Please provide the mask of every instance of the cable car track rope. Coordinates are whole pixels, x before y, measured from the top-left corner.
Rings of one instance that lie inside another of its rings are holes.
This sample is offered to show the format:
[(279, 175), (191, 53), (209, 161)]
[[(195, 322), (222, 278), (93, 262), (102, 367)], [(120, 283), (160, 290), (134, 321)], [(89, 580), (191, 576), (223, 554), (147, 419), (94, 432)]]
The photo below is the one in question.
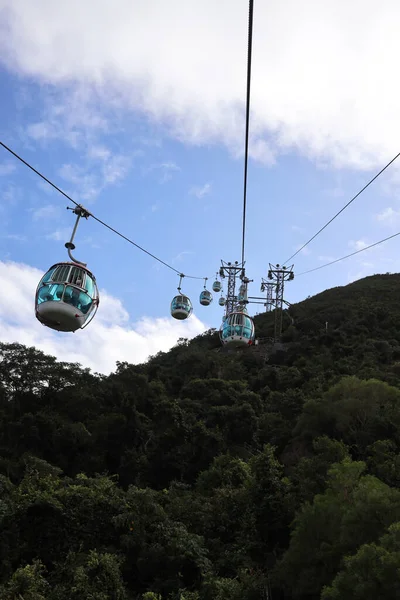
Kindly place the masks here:
[[(160, 263), (172, 270), (180, 276), (182, 272), (178, 270), (153, 254), (148, 251), (120, 232), (97, 217), (91, 212), (87, 211), (91, 217), (99, 223), (125, 240)], [(76, 206), (80, 206), (78, 203), (55, 184), (36, 169), (14, 151), (1, 141), (0, 140), (0, 145), (36, 174), (40, 177)], [(206, 279), (203, 277), (199, 277), (188, 275), (184, 275), (185, 278), (202, 280)]]
[(249, 136), (250, 106), (251, 71), (252, 57), (253, 18), (253, 14), (254, 0), (249, 0), (249, 11), (248, 34), (248, 45), (247, 68), (247, 81), (246, 104), (245, 148), (244, 171), (243, 209), (242, 247), (242, 265), (244, 264), (245, 256), (245, 245), (246, 223), (247, 191), (248, 156)]
[[(286, 264), (294, 258), (298, 254), (326, 228), (331, 223), (358, 197), (388, 168), (391, 164), (395, 162), (400, 155), (400, 151), (395, 157), (391, 159), (389, 163), (388, 163), (356, 194), (349, 202), (328, 221), (323, 227), (291, 256), (282, 264)], [(317, 268), (322, 268), (321, 266)], [(383, 240), (381, 241), (387, 241)], [(387, 239), (391, 238), (386, 238)]]
[[(249, 0), (248, 37), (247, 72), (246, 101), (245, 142), (244, 176), (243, 197), (243, 215), (242, 238), (242, 263), (244, 265), (245, 253), (246, 218), (247, 198), (248, 153), (249, 141), (250, 103), (251, 75), (252, 55), (253, 20), (254, 4), (254, 0)], [(92, 218), (149, 256), (181, 276), (182, 272), (178, 270), (142, 247), (129, 238), (88, 211)], [(0, 145), (47, 183), (76, 206), (80, 206), (77, 202), (14, 151), (0, 140)], [(205, 279), (204, 277), (200, 277), (188, 275), (183, 276), (191, 279)]]
[(358, 254), (371, 248), (381, 244), (400, 235), (400, 232), (392, 235), (372, 244), (354, 252), (325, 264), (306, 271), (299, 274), (296, 277), (310, 273), (326, 267), (334, 264)]

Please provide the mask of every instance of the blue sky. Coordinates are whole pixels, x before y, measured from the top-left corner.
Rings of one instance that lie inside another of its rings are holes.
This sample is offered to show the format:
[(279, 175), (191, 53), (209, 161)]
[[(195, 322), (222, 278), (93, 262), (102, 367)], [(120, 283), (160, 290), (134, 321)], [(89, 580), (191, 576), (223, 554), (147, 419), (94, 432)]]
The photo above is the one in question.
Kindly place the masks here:
[[(140, 1), (136, 7), (119, 0), (125, 16), (110, 15), (106, 2), (99, 2), (99, 22), (85, 29), (85, 7), (63, 5), (57, 13), (46, 0), (39, 0), (36, 13), (25, 0), (0, 1), (0, 21), (4, 35), (0, 51), (0, 132), (2, 140), (91, 212), (182, 272), (212, 280), (222, 260), (240, 260), (243, 189), (244, 110), (247, 6), (238, 0), (231, 3), (232, 26), (223, 28), (223, 9), (219, 8), (214, 22), (209, 24), (211, 0), (180, 15), (178, 0), (168, 10), (160, 4), (157, 18)], [(254, 48), (252, 134), (248, 181), (246, 256), (247, 275), (254, 280), (249, 289), (250, 295), (259, 295), (261, 277), (266, 277), (269, 263), (283, 262), (336, 212), (397, 152), (399, 121), (395, 104), (388, 101), (386, 94), (397, 85), (382, 74), (384, 90), (365, 86), (367, 35), (374, 36), (377, 57), (390, 42), (367, 16), (356, 31), (346, 30), (346, 2), (337, 2), (336, 22), (329, 21), (329, 9), (314, 3), (295, 21), (305, 39), (300, 55), (295, 43), (278, 56), (279, 36), (265, 35), (265, 29), (284, 22), (285, 14), (277, 1), (270, 15), (256, 5)], [(197, 301), (204, 282), (186, 279), (182, 289), (191, 297), (198, 321), (176, 324), (167, 316), (179, 277), (91, 219), (81, 224), (76, 239), (76, 256), (89, 264), (107, 298), (100, 319), (112, 329), (103, 331), (106, 340), (115, 335), (112, 359), (143, 360), (150, 351), (168, 348), (180, 335), (194, 335), (206, 326), (219, 327), (222, 311), (216, 301), (206, 309)], [(6, 279), (8, 261), (43, 272), (54, 262), (66, 259), (65, 245), (75, 220), (65, 199), (1, 148), (0, 153), (0, 259)], [(313, 268), (395, 233), (400, 224), (397, 194), (399, 169), (394, 165), (294, 260), (296, 273)], [(295, 280), (286, 286), (286, 299), (291, 302), (369, 274), (399, 270), (397, 238), (386, 245)], [(29, 323), (14, 316), (10, 328), (6, 302), (0, 311), (2, 339), (31, 343), (70, 360), (78, 346), (70, 345), (67, 356), (62, 350), (63, 336), (38, 329), (29, 333)], [(135, 354), (136, 337), (129, 340), (118, 355), (120, 330), (112, 330), (114, 313), (117, 326), (153, 338)], [(106, 372), (110, 364), (102, 358), (97, 362), (84, 353), (78, 356), (83, 363)], [(126, 35), (125, 20), (133, 28), (127, 47), (114, 45), (117, 38)], [(385, 16), (388, 23), (400, 15), (397, 5), (388, 1)], [(363, 65), (352, 87), (347, 84), (356, 60)], [(152, 42), (135, 43), (135, 35), (147, 28)], [(356, 49), (345, 46), (352, 33), (359, 39)], [(197, 45), (204, 41), (204, 25), (208, 26), (208, 51)], [(168, 328), (168, 336), (158, 343), (156, 332)], [(342, 51), (333, 55), (339, 35), (344, 41)], [(318, 56), (314, 45), (321, 44), (321, 27), (326, 27)], [(144, 334), (136, 324), (148, 323)], [(400, 45), (394, 30), (392, 43)], [(298, 9), (294, 2), (290, 4), (294, 15)], [(386, 112), (377, 112), (383, 101)], [(90, 327), (77, 335), (89, 335)], [(182, 33), (175, 35), (171, 23)]]

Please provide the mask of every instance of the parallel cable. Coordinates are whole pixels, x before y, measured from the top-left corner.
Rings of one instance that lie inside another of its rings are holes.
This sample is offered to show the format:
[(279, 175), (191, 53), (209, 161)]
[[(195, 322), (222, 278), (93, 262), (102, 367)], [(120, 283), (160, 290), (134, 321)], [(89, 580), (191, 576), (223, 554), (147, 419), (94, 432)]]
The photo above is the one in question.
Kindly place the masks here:
[[(137, 244), (132, 240), (109, 225), (91, 213), (90, 212), (90, 216), (95, 220), (119, 236), (123, 239), (127, 241), (146, 254), (162, 264), (172, 270), (180, 276), (182, 273), (164, 261)], [(197, 277), (183, 274), (184, 276), (186, 278), (202, 280), (206, 278), (202, 277)]]
[[(126, 236), (115, 229), (88, 211), (87, 211), (92, 218), (137, 248), (181, 276), (181, 272), (145, 249)], [(0, 145), (9, 152), (21, 162), (50, 185), (71, 202), (77, 206), (80, 206), (77, 202), (41, 173), (1, 141), (0, 140)], [(184, 275), (184, 277), (192, 279), (206, 279), (203, 277), (197, 277), (189, 275)]]
[(334, 264), (351, 257), (364, 251), (381, 244), (400, 235), (400, 232), (392, 235), (379, 241), (359, 250), (335, 260), (315, 268), (306, 271), (296, 275), (296, 278), (302, 275), (304, 275), (318, 270)]
[(247, 193), (247, 183), (248, 161), (249, 133), (250, 109), (250, 99), (251, 77), (252, 51), (253, 23), (253, 12), (254, 0), (249, 0), (249, 12), (248, 35), (248, 48), (247, 71), (247, 83), (246, 106), (246, 120), (245, 143), (244, 177), (243, 209), (242, 249), (242, 264), (244, 264), (245, 250), (246, 217)]
[(400, 155), (400, 151), (395, 157), (371, 179), (351, 200), (338, 212), (312, 237), (300, 248), (290, 257), (282, 264), (288, 263), (291, 260), (299, 253), (312, 241), (333, 221), (359, 196), (397, 159)]
[(78, 203), (42, 174), (20, 156), (17, 154), (10, 148), (1, 141), (0, 140), (0, 145), (4, 148), (21, 162), (55, 189), (64, 196), (70, 201), (78, 207)]

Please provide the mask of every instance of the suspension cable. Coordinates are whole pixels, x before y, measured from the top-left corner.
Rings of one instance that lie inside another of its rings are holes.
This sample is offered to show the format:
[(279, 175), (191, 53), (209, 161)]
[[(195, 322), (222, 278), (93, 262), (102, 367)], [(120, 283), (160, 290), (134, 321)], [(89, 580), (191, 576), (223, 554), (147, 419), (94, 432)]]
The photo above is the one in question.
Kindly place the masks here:
[(299, 253), (312, 241), (331, 223), (360, 195), (394, 162), (400, 155), (400, 151), (395, 157), (391, 159), (389, 163), (388, 163), (356, 194), (349, 202), (328, 221), (323, 227), (291, 256), (282, 264), (286, 264), (291, 260)]
[[(99, 223), (113, 232), (140, 250), (179, 275), (181, 275), (181, 272), (145, 249), (123, 234), (94, 215), (94, 214), (87, 211), (90, 216)], [(81, 206), (78, 203), (50, 180), (41, 173), (15, 152), (0, 140), (0, 145), (9, 152), (21, 162), (50, 185), (71, 202), (77, 206)], [(195, 279), (204, 279), (204, 277), (197, 277), (189, 275), (185, 275), (186, 278)]]
[(308, 270), (295, 276), (297, 277), (313, 272), (326, 267), (334, 264), (351, 257), (364, 251), (381, 244), (400, 235), (400, 232), (392, 235), (372, 244), (345, 256), (315, 268)]
[(254, 0), (249, 0), (248, 38), (247, 76), (246, 110), (245, 148), (244, 171), (244, 182), (243, 205), (243, 218), (242, 241), (242, 264), (244, 264), (245, 252), (246, 215), (247, 195), (247, 184), (248, 162), (249, 132), (250, 110), (250, 100), (251, 78), (252, 52), (253, 22), (253, 10)]

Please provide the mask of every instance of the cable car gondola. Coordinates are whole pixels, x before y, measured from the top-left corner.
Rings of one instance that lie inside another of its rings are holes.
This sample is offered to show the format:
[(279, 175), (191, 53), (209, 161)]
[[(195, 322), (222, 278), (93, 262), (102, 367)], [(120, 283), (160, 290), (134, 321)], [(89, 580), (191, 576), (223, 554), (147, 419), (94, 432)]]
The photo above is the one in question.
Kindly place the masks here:
[(247, 292), (247, 285), (250, 280), (245, 276), (244, 271), (241, 277), (242, 283), (239, 289), (238, 302), (235, 308), (230, 313), (225, 316), (220, 328), (220, 339), (223, 345), (229, 345), (234, 347), (254, 345), (255, 340), (255, 329), (253, 320), (247, 313), (246, 305), (248, 301)]
[(73, 241), (79, 220), (82, 216), (88, 219), (89, 213), (79, 205), (73, 212), (77, 215), (77, 218), (70, 242), (65, 243), (69, 256), (73, 262), (62, 262), (54, 264), (41, 279), (36, 290), (35, 303), (35, 315), (42, 324), (54, 330), (65, 332), (74, 332), (87, 326), (94, 317), (97, 311), (99, 303), (99, 293), (94, 275), (87, 269), (86, 264), (76, 260), (70, 252), (75, 248)]
[(170, 309), (172, 317), (178, 320), (183, 320), (188, 318), (192, 313), (193, 309), (191, 301), (188, 297), (181, 293), (181, 283), (183, 276), (185, 275), (181, 274), (178, 288), (179, 294), (173, 298)]
[(225, 306), (226, 302), (225, 298), (222, 295), (219, 299), (218, 304), (221, 306)]
[(36, 318), (44, 325), (55, 330), (65, 332), (73, 332), (88, 325), (95, 315), (99, 302), (99, 295), (95, 278), (91, 272), (81, 264), (71, 262), (55, 263), (47, 272), (40, 281), (36, 291)]
[(213, 291), (217, 293), (221, 291), (222, 287), (222, 285), (220, 281), (218, 279), (218, 274), (217, 272), (216, 279), (213, 283), (212, 287)]
[(223, 345), (238, 346), (249, 346), (254, 344), (255, 338), (255, 330), (252, 318), (243, 310), (230, 313), (223, 322), (220, 328), (220, 339)]
[(200, 299), (199, 297), (200, 304), (204, 306), (208, 306), (212, 303), (213, 299), (211, 292), (206, 289), (206, 284), (207, 278), (205, 278), (204, 290), (200, 293)]

